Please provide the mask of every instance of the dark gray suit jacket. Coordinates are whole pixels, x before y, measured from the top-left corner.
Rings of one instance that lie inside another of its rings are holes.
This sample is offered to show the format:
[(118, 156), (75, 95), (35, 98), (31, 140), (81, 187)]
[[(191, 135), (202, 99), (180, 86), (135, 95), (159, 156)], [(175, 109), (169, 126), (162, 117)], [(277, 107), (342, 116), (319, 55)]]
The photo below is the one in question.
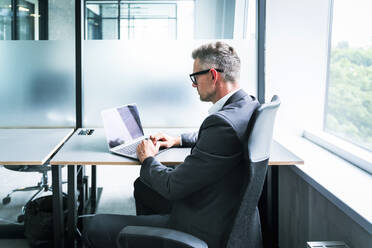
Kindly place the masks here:
[(192, 234), (207, 242), (208, 246), (212, 248), (225, 246), (226, 239), (234, 219), (239, 203), (244, 174), (243, 145), (246, 141), (245, 136), (248, 124), (253, 112), (260, 105), (256, 99), (246, 94), (243, 90), (239, 90), (230, 97), (222, 109), (216, 113), (209, 116), (204, 120), (197, 134), (182, 134), (182, 146), (193, 146), (191, 153), (184, 162), (175, 168), (169, 168), (163, 165), (153, 157), (147, 158), (142, 165), (140, 175), (141, 180), (167, 199), (173, 201), (173, 206), (170, 218), (170, 227), (179, 230)]

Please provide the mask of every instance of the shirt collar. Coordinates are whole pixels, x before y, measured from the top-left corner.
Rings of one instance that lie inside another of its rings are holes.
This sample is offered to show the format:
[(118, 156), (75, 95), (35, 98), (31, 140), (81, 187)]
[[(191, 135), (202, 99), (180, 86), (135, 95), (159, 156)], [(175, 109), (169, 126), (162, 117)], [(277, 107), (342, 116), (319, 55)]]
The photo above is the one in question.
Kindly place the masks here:
[(224, 105), (227, 101), (233, 94), (239, 90), (241, 89), (239, 88), (237, 89), (232, 91), (220, 99), (215, 103), (212, 106), (208, 111), (208, 112), (210, 115), (215, 113), (219, 111), (223, 108)]

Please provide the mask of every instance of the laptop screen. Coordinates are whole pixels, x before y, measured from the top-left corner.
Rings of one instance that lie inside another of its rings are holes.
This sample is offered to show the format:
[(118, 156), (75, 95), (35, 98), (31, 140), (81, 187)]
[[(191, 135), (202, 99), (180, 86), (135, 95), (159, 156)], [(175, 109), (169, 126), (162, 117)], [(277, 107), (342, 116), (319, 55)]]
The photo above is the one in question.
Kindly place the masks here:
[(139, 116), (138, 108), (134, 105), (128, 105), (102, 111), (102, 115), (104, 127), (108, 143), (110, 148), (113, 148), (119, 145), (125, 144), (129, 143), (135, 139), (143, 136), (144, 135), (142, 127)]

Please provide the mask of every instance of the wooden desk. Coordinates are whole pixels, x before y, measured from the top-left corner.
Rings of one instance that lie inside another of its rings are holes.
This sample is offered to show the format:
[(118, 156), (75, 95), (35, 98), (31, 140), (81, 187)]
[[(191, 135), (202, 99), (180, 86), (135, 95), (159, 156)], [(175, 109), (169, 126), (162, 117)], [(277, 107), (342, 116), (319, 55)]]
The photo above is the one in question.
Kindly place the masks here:
[[(109, 152), (103, 129), (95, 129), (92, 135), (78, 135), (79, 129), (75, 133), (56, 155), (51, 161), (54, 184), (61, 185), (60, 175), (61, 165), (68, 165), (68, 193), (69, 197), (68, 204), (69, 211), (68, 222), (68, 228), (69, 232), (67, 237), (68, 247), (75, 247), (75, 234), (71, 230), (76, 230), (77, 212), (76, 206), (77, 174), (80, 165), (92, 165), (92, 189), (94, 199), (94, 192), (96, 176), (96, 165), (140, 165), (139, 161), (112, 154)], [(278, 175), (276, 167), (271, 165), (285, 165), (302, 164), (303, 161), (276, 142), (273, 142), (271, 156), (269, 163), (273, 169), (268, 169), (268, 175), (262, 198), (263, 205), (261, 208), (267, 218), (263, 220), (264, 229), (267, 225), (269, 230), (264, 230), (265, 234), (277, 233), (277, 195)], [(173, 148), (158, 155), (157, 158), (161, 163), (168, 165), (176, 165), (182, 163), (186, 157), (190, 152), (190, 148)], [(63, 223), (61, 194), (53, 194), (54, 201), (60, 204), (53, 207), (58, 210), (58, 216), (54, 216), (59, 219), (59, 223)], [(55, 225), (55, 234), (59, 234), (55, 238), (56, 242), (55, 247), (63, 247), (64, 241), (64, 236), (59, 227)], [(275, 217), (276, 219), (276, 229), (275, 226)], [(154, 129), (152, 133), (156, 132)]]
[(0, 129), (0, 165), (44, 165), (47, 161), (70, 136), (73, 133), (74, 129), (70, 128), (65, 128), (61, 129)]

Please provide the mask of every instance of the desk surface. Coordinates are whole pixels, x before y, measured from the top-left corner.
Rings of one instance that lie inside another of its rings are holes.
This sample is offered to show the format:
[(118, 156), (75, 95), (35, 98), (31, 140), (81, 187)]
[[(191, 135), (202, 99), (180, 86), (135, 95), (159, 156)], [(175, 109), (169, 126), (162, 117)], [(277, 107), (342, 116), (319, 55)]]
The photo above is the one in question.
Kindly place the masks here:
[(59, 129), (0, 129), (0, 165), (43, 165), (52, 155), (70, 136), (73, 133), (74, 129), (70, 128), (63, 128)]
[[(103, 128), (96, 128), (92, 135), (78, 135), (80, 129), (76, 131), (74, 135), (73, 135), (53, 158), (49, 163), (53, 165), (131, 165), (140, 165), (139, 161), (121, 156), (113, 154), (109, 152)], [(272, 154), (268, 165), (284, 165), (303, 164), (303, 161), (278, 143), (274, 141), (272, 147)], [(157, 154), (157, 159), (165, 165), (175, 165), (183, 162), (186, 156), (190, 154), (190, 148), (172, 148), (158, 155)], [(156, 129), (151, 129), (152, 133), (156, 132)], [(145, 130), (145, 133), (150, 133), (149, 130)]]

